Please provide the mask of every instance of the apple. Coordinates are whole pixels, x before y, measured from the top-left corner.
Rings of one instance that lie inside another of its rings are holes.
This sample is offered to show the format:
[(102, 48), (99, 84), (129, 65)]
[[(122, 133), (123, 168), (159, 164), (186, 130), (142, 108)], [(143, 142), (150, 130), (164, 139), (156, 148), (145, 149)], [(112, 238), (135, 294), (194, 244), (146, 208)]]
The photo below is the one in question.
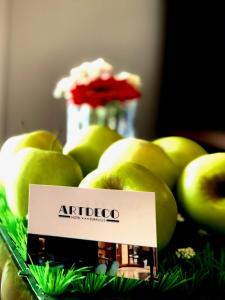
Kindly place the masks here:
[(51, 185), (74, 186), (78, 186), (78, 185), (83, 177), (81, 169), (78, 163), (70, 157), (65, 155), (61, 152), (34, 148), (30, 147), (27, 147), (17, 152), (12, 158), (9, 170), (7, 174), (5, 186), (7, 203), (13, 214), (19, 217), (26, 217), (28, 210), (28, 202), (29, 184), (42, 184)]
[(221, 152), (206, 154), (191, 161), (183, 170), (177, 184), (177, 198), (178, 204), (190, 218), (202, 226), (211, 230), (225, 234), (225, 153)]
[(59, 140), (56, 135), (49, 131), (40, 129), (41, 130), (37, 130), (17, 135), (9, 137), (6, 141), (2, 144), (0, 152), (0, 186), (4, 189), (4, 180), (5, 174), (8, 169), (8, 165), (11, 159), (12, 155), (13, 155), (20, 150), (26, 147), (32, 147), (40, 149), (53, 150), (57, 151), (62, 152), (63, 148), (62, 144)]
[(1, 286), (0, 299), (3, 300), (33, 300), (34, 298), (29, 289), (23, 278), (18, 275), (18, 270), (15, 264), (12, 259), (13, 258), (8, 258), (5, 263), (2, 274)]
[(2, 273), (5, 263), (7, 259), (8, 258), (10, 257), (9, 253), (2, 239), (0, 237), (0, 283), (1, 285), (1, 281)]
[(180, 136), (165, 136), (167, 137), (163, 137), (153, 140), (152, 142), (157, 145), (159, 146), (164, 150), (178, 168), (180, 173), (184, 167), (192, 160), (202, 155), (207, 154), (207, 151), (199, 144), (193, 140), (192, 139)]
[(137, 163), (147, 168), (162, 179), (171, 188), (173, 187), (178, 177), (178, 168), (164, 151), (158, 146), (147, 140), (137, 138), (133, 137), (128, 137), (115, 142), (108, 147), (104, 152), (101, 157), (99, 161), (98, 168), (103, 169), (111, 169), (115, 165), (128, 161)]
[(1, 180), (0, 178), (0, 200), (1, 198), (1, 197), (5, 197), (5, 188), (4, 184)]
[(1, 154), (5, 154), (8, 155), (13, 154), (23, 148), (27, 147), (31, 147), (49, 150), (53, 150), (62, 152), (63, 147), (57, 136), (50, 132), (50, 131), (39, 129), (41, 130), (37, 130), (10, 137), (4, 142), (1, 148)]
[(106, 126), (98, 124), (93, 124), (95, 125), (90, 125), (87, 129), (83, 130), (77, 141), (74, 141), (74, 144), (70, 145), (67, 144), (64, 146), (63, 153), (70, 156), (76, 160), (79, 164), (83, 172), (84, 176), (86, 175), (97, 167), (99, 159), (103, 152), (107, 148), (114, 142), (118, 140), (124, 138), (115, 130), (113, 130)]
[(132, 162), (124, 162), (108, 170), (96, 169), (83, 178), (79, 185), (82, 188), (94, 188), (113, 189), (135, 191), (146, 191), (155, 192), (156, 200), (157, 235), (158, 250), (160, 251), (167, 246), (173, 235), (176, 226), (177, 214), (177, 205), (174, 197), (168, 186), (158, 177), (149, 170), (143, 166)]

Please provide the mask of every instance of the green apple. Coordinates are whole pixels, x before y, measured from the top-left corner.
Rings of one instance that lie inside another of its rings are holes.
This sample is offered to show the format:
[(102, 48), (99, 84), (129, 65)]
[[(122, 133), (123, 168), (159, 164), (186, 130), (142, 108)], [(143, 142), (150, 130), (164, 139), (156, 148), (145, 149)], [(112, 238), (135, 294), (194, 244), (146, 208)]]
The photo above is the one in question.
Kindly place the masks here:
[(26, 217), (28, 210), (28, 202), (29, 184), (43, 184), (50, 185), (73, 186), (77, 186), (83, 177), (81, 169), (78, 163), (73, 159), (60, 152), (56, 151), (45, 150), (29, 147), (27, 147), (17, 152), (12, 158), (9, 171), (7, 174), (5, 187), (6, 189), (6, 198), (9, 207), (14, 214), (19, 217)]
[(41, 130), (37, 130), (10, 137), (4, 142), (1, 148), (1, 154), (11, 155), (23, 148), (28, 147), (32, 147), (42, 149), (59, 151), (62, 152), (63, 147), (57, 136), (52, 133), (49, 131), (39, 129)]
[(34, 131), (21, 134), (10, 137), (2, 144), (0, 152), (0, 186), (4, 187), (4, 180), (5, 174), (8, 169), (8, 165), (11, 159), (12, 155), (13, 155), (20, 150), (26, 147), (32, 147), (40, 149), (53, 150), (57, 151), (62, 152), (63, 148), (62, 144), (59, 140), (56, 135), (49, 131), (40, 129)]
[(159, 251), (167, 246), (173, 235), (176, 226), (177, 214), (177, 205), (173, 195), (169, 188), (160, 178), (156, 176), (148, 169), (138, 164), (131, 162), (124, 162), (114, 167), (110, 170), (106, 170), (96, 169), (90, 173), (83, 179), (79, 185), (82, 188), (94, 188), (113, 189), (135, 191), (146, 191), (155, 192), (156, 198), (157, 239), (158, 247)]
[(100, 158), (98, 168), (103, 169), (111, 169), (115, 165), (119, 164), (126, 161), (134, 162), (144, 166), (165, 181), (171, 189), (174, 185), (178, 176), (178, 168), (162, 149), (158, 146), (147, 140), (131, 137), (114, 142), (104, 152)]
[(5, 197), (5, 187), (3, 181), (0, 180), (0, 198), (3, 197)]
[(225, 153), (218, 153), (206, 154), (193, 160), (184, 168), (178, 181), (177, 190), (177, 200), (179, 205), (188, 216), (196, 222), (206, 228), (225, 234)]
[(78, 141), (74, 141), (74, 144), (70, 145), (67, 144), (64, 146), (63, 153), (72, 157), (79, 163), (83, 172), (84, 176), (86, 175), (97, 167), (99, 159), (102, 154), (105, 150), (107, 148), (114, 142), (123, 138), (117, 131), (113, 130), (108, 127), (103, 125), (95, 124), (96, 125), (91, 125), (85, 130), (81, 134)]
[(23, 279), (23, 278), (18, 275), (18, 270), (15, 264), (12, 259), (13, 258), (8, 258), (5, 263), (2, 274), (1, 286), (0, 299), (3, 300), (34, 300), (34, 296), (31, 293), (28, 287), (28, 286)]
[(192, 160), (202, 155), (207, 154), (207, 151), (199, 144), (191, 139), (185, 137), (179, 136), (165, 136), (167, 137), (163, 137), (153, 140), (152, 142), (157, 145), (161, 147), (167, 154), (178, 168), (180, 173), (184, 167)]
[(1, 287), (1, 282), (2, 272), (7, 259), (8, 257), (9, 259), (10, 255), (2, 239), (0, 237), (0, 285)]

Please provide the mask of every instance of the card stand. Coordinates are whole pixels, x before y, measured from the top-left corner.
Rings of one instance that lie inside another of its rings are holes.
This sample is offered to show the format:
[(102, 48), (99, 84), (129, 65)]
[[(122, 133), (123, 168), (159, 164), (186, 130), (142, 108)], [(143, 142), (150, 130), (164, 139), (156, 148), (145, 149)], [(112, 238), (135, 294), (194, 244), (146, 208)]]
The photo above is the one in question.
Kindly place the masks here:
[[(19, 298), (19, 293), (20, 287), (22, 291), (23, 290), (27, 287), (24, 300), (32, 299), (45, 300), (50, 300), (57, 299), (51, 297), (47, 295), (38, 287), (37, 283), (26, 264), (22, 258), (21, 257), (15, 245), (8, 234), (6, 230), (1, 225), (0, 228), (0, 241), (4, 241), (3, 242), (7, 248), (9, 256), (12, 260), (17, 270), (18, 277), (16, 280), (17, 284), (16, 287), (18, 291), (14, 292), (18, 293), (17, 297)], [(7, 288), (9, 288), (13, 289), (14, 287), (15, 286), (11, 286)], [(9, 299), (7, 300), (11, 300), (13, 299)]]

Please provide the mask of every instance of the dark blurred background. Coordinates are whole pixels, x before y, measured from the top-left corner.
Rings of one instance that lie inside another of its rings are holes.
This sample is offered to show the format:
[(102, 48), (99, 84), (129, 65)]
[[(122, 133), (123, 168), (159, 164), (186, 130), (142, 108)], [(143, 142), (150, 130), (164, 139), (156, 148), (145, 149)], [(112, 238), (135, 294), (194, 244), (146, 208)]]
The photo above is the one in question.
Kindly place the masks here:
[(223, 132), (225, 129), (225, 122), (223, 104), (225, 97), (224, 72), (225, 68), (225, 18), (223, 6), (224, 2), (219, 0), (211, 1), (194, 0), (188, 1), (171, 0), (166, 2), (165, 42), (161, 84), (156, 127), (156, 135), (179, 134), (190, 136), (203, 141), (220, 145), (224, 147)]

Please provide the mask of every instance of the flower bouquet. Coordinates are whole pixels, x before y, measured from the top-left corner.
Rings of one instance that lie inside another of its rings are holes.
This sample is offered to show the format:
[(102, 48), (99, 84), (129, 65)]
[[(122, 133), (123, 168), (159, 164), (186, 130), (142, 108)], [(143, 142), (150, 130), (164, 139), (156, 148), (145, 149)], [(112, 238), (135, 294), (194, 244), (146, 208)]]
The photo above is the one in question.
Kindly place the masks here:
[(126, 72), (122, 72), (115, 74), (112, 66), (103, 59), (100, 58), (91, 62), (84, 62), (79, 66), (70, 70), (70, 75), (59, 80), (54, 90), (53, 94), (54, 98), (62, 98), (66, 100), (67, 110), (67, 142), (75, 142), (81, 130), (86, 128), (89, 124), (103, 124), (108, 126), (112, 129), (116, 130), (122, 135), (126, 137), (131, 136), (135, 136), (135, 120), (137, 103), (141, 96), (140, 90), (141, 84), (140, 76)]

